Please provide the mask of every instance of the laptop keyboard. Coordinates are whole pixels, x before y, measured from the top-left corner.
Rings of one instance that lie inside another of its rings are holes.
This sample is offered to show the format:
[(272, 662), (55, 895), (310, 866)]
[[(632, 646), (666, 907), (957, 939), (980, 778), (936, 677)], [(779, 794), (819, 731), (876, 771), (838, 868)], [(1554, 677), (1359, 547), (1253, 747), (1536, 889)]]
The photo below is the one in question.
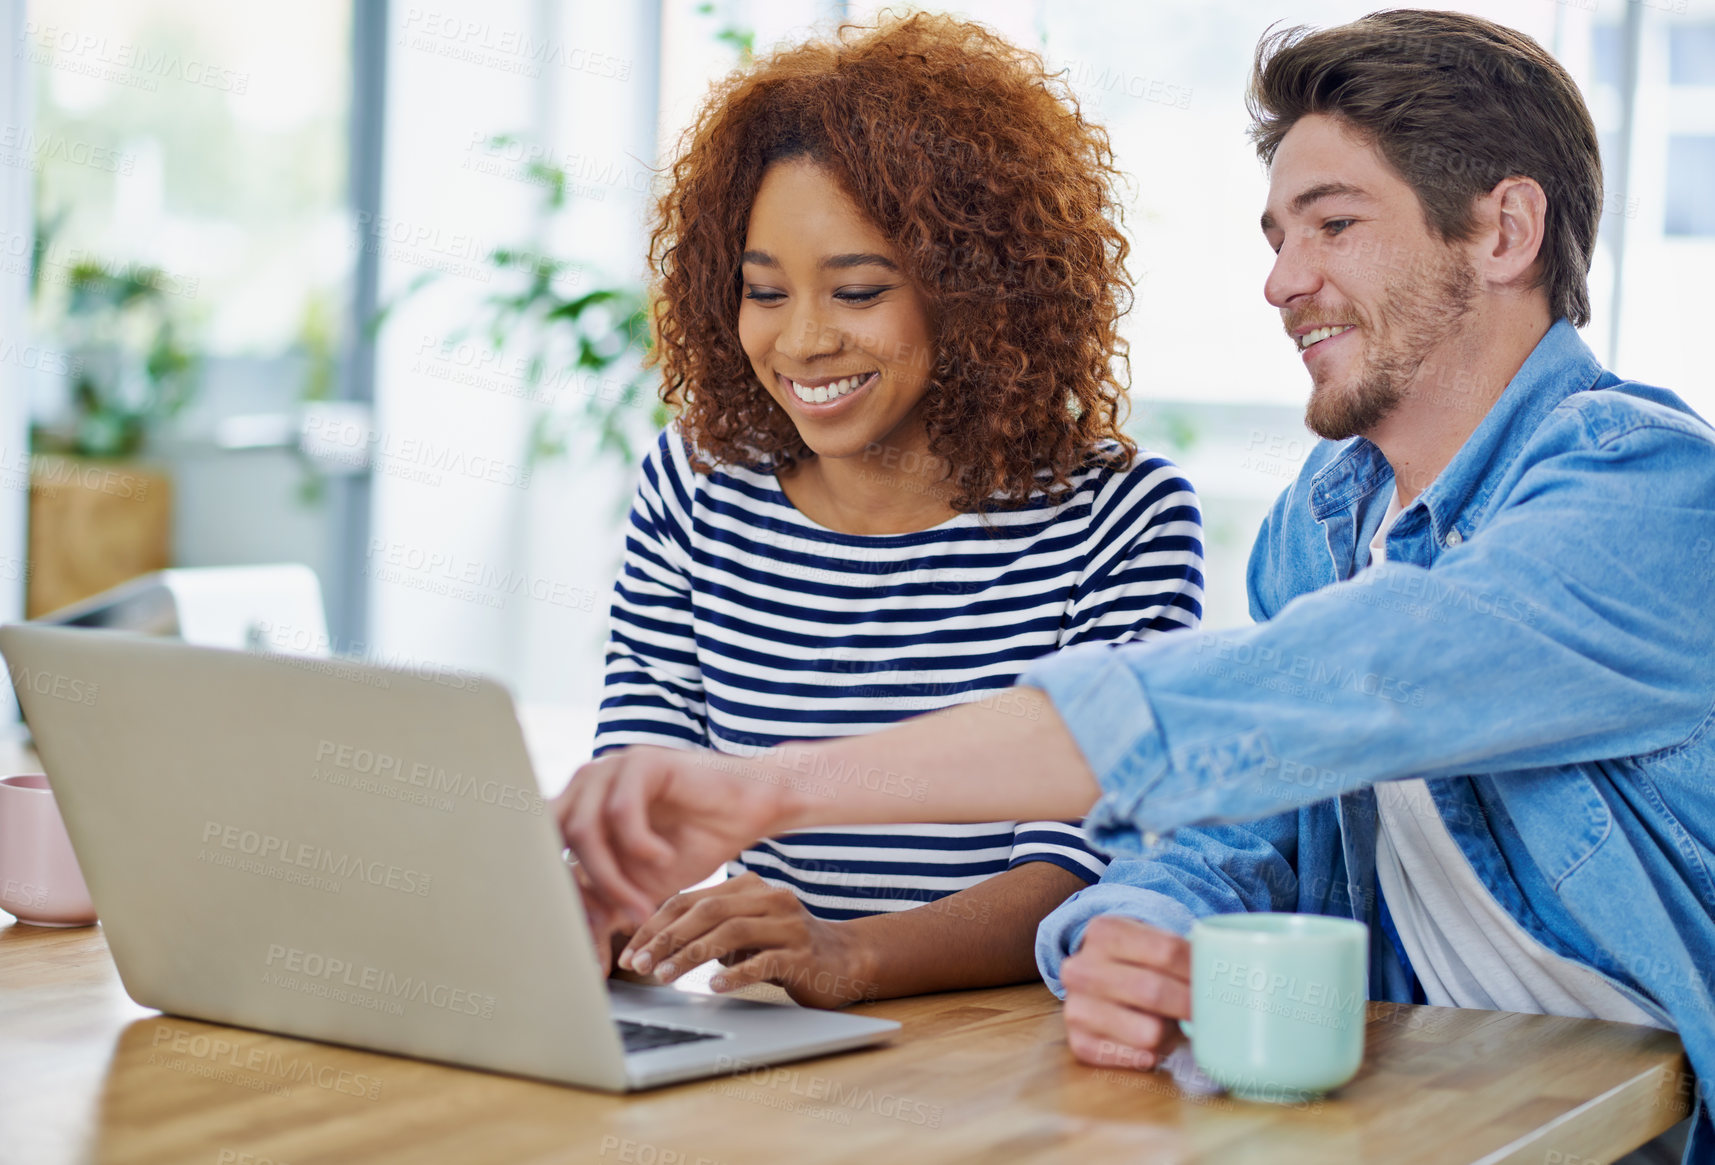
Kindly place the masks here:
[(619, 1019), (617, 1021), (622, 1040), (624, 1050), (629, 1053), (717, 1038), (721, 1038), (721, 1034), (683, 1029)]

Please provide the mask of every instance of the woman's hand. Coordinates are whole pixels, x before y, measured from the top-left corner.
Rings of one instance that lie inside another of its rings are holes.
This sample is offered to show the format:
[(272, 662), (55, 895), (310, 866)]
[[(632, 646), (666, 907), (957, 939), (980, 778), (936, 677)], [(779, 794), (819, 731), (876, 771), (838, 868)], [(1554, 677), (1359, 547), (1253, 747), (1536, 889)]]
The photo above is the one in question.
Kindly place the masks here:
[(580, 767), (553, 805), (563, 835), (580, 863), (587, 903), (594, 899), (619, 926), (639, 926), (673, 893), (704, 878), (757, 839), (771, 833), (790, 820), (790, 791), (778, 775), (762, 764), (712, 752), (637, 746), (609, 754)]
[(813, 918), (790, 890), (771, 887), (751, 872), (707, 889), (683, 893), (667, 901), (638, 931), (618, 958), (620, 968), (668, 982), (703, 962), (717, 958), (727, 967), (710, 982), (715, 991), (730, 991), (758, 982), (778, 984), (800, 1005), (830, 1009), (876, 997), (869, 956), (848, 926)]

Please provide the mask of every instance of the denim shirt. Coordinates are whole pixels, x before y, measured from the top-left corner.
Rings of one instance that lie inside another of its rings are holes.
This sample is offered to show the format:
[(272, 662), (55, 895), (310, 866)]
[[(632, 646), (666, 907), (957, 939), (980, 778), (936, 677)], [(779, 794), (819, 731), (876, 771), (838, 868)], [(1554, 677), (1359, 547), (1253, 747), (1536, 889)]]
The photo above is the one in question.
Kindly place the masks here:
[(1715, 615), (1715, 432), (1673, 393), (1616, 379), (1563, 319), (1550, 329), (1453, 460), (1391, 527), (1384, 563), (1370, 566), (1368, 546), (1395, 491), (1390, 465), (1370, 441), (1321, 442), (1267, 517), (1249, 560), (1253, 627), (1179, 634), (1136, 646), (1075, 648), (1040, 660), (1019, 681), (1046, 690), (1103, 789), (1085, 826), (1116, 860), (1099, 883), (1076, 894), (1041, 923), (1036, 953), (1046, 982), (1060, 994), (1059, 968), (1094, 915), (1117, 912), (1181, 934), (1202, 914), (1274, 910), (1340, 915), (1371, 923), (1371, 998), (1409, 1001), (1404, 971), (1376, 922), (1374, 782), (1423, 776), (1454, 839), (1498, 904), (1549, 949), (1593, 966), (1643, 1009), (1678, 1030), (1696, 1074), (1700, 1108), (1686, 1160), (1715, 1161), (1708, 1106), (1715, 1061)]

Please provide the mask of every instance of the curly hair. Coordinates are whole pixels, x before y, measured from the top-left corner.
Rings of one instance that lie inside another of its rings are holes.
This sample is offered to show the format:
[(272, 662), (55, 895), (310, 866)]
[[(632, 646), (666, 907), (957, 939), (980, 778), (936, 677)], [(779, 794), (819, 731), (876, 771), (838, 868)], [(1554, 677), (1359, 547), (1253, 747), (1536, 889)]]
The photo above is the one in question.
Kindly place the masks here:
[(867, 27), (843, 25), (835, 35), (765, 55), (718, 84), (686, 135), (657, 208), (649, 255), (654, 288), (652, 361), (662, 369), (661, 398), (675, 414), (697, 468), (723, 463), (786, 469), (813, 456), (788, 416), (759, 383), (740, 341), (741, 255), (752, 205), (770, 163), (806, 157), (829, 171), (863, 212), (901, 251), (907, 275), (927, 293), (936, 339), (923, 413), (931, 452), (949, 464), (948, 501), (956, 511), (983, 511), (993, 502), (1064, 494), (1074, 472), (1093, 463), (1128, 465), (1137, 448), (1122, 432), (1130, 358), (1117, 324), (1132, 304), (1112, 153), (1105, 130), (1085, 120), (1074, 99), (1036, 57), (980, 26), (937, 15), (920, 14)]

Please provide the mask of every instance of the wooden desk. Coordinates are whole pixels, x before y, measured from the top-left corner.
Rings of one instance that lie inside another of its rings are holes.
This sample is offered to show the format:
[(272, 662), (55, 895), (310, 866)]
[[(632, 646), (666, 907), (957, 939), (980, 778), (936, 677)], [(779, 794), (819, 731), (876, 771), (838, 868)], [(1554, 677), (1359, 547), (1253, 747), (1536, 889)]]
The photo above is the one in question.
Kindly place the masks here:
[(1372, 1003), (1364, 1072), (1336, 1096), (1302, 1110), (1185, 1095), (1164, 1075), (1094, 1069), (1075, 1063), (1066, 1048), (1058, 1004), (1041, 985), (883, 1002), (861, 1009), (906, 1025), (890, 1046), (623, 1098), (177, 1019), (140, 1008), (124, 997), (99, 928), (59, 931), (14, 924), (0, 927), (0, 1165), (62, 1165), (73, 1162), (316, 1165), (327, 1162), (591, 1162), (600, 1165), (744, 1165), (767, 1162), (1182, 1162), (1566, 1162), (1608, 1161), (1685, 1117), (1690, 1076), (1677, 1037), (1651, 1029), (1571, 1019)]

